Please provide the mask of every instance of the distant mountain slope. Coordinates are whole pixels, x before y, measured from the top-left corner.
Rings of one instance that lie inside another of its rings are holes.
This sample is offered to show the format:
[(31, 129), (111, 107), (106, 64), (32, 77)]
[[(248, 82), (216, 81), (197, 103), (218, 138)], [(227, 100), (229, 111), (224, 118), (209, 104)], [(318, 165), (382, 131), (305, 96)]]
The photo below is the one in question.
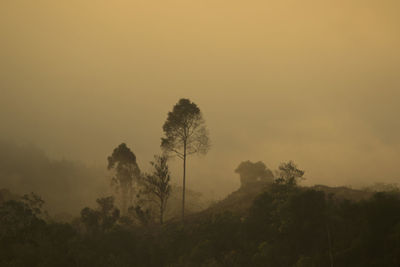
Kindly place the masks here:
[(55, 160), (48, 157), (43, 151), (36, 147), (31, 145), (20, 145), (0, 140), (0, 188), (5, 188), (13, 193), (21, 195), (27, 194), (33, 192), (41, 196), (45, 203), (46, 208), (51, 213), (67, 212), (73, 214), (78, 214), (83, 207), (89, 205), (98, 197), (99, 193), (106, 191), (109, 187), (107, 180), (105, 167), (103, 169), (88, 167), (81, 163), (67, 160)]
[(348, 188), (343, 186), (339, 187), (331, 187), (323, 185), (316, 185), (309, 188), (325, 192), (326, 195), (333, 194), (335, 198), (340, 200), (345, 199), (351, 200), (354, 201), (359, 201), (367, 199), (371, 197), (374, 193), (374, 192), (362, 190)]

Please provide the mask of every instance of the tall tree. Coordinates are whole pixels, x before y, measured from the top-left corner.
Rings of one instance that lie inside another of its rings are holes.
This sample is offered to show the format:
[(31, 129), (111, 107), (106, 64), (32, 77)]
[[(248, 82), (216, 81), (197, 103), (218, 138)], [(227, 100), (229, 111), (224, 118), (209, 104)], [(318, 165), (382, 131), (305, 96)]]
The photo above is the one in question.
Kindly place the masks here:
[(171, 190), (170, 181), (170, 174), (168, 164), (167, 165), (168, 158), (166, 155), (154, 156), (154, 161), (150, 162), (153, 168), (153, 173), (151, 174), (145, 175), (144, 180), (144, 184), (146, 192), (150, 194), (156, 198), (157, 205), (159, 206), (160, 216), (160, 224), (163, 224), (163, 220), (165, 209), (166, 209), (167, 201), (170, 195)]
[(180, 99), (178, 103), (173, 108), (172, 112), (168, 113), (167, 119), (163, 126), (163, 130), (165, 135), (161, 140), (161, 146), (164, 151), (168, 153), (173, 153), (183, 160), (183, 181), (182, 204), (182, 222), (184, 219), (186, 170), (186, 159), (188, 155), (196, 154), (200, 153), (203, 154), (207, 153), (210, 146), (209, 141), (209, 137), (201, 111), (196, 104), (187, 99)]
[(135, 154), (129, 149), (125, 143), (121, 143), (117, 148), (115, 148), (111, 156), (108, 157), (108, 169), (110, 170), (115, 169), (115, 175), (111, 181), (117, 186), (120, 191), (121, 197), (121, 210), (124, 215), (127, 211), (128, 200), (131, 204), (133, 195), (133, 188), (134, 182), (138, 180), (140, 176), (140, 170), (137, 164)]

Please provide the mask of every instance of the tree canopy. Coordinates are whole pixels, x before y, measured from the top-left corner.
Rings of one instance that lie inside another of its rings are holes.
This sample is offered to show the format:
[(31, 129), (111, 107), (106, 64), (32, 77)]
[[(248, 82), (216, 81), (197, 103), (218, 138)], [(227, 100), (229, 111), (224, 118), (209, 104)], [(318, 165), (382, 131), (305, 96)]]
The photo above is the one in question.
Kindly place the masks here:
[(188, 155), (198, 153), (207, 153), (210, 146), (210, 144), (208, 132), (205, 126), (205, 122), (201, 112), (197, 105), (188, 99), (180, 99), (178, 103), (173, 108), (172, 112), (169, 112), (166, 120), (163, 126), (163, 130), (165, 135), (162, 139), (161, 146), (163, 150), (169, 153), (173, 152), (182, 159), (185, 154)]
[(238, 167), (235, 169), (235, 173), (238, 173), (240, 176), (241, 185), (246, 186), (247, 184), (254, 183), (258, 181), (267, 182), (271, 182), (272, 184), (274, 176), (271, 170), (267, 168), (267, 166), (262, 162), (261, 161), (254, 163), (250, 161), (245, 161), (241, 163), (240, 163)]
[(108, 157), (108, 170), (115, 170), (115, 175), (112, 180), (117, 187), (120, 191), (121, 197), (121, 210), (123, 214), (127, 212), (127, 208), (128, 203), (131, 204), (133, 196), (134, 190), (133, 186), (135, 181), (136, 183), (140, 176), (140, 170), (138, 165), (136, 161), (136, 157), (134, 153), (129, 149), (125, 143), (121, 143), (118, 147), (114, 149), (112, 155)]

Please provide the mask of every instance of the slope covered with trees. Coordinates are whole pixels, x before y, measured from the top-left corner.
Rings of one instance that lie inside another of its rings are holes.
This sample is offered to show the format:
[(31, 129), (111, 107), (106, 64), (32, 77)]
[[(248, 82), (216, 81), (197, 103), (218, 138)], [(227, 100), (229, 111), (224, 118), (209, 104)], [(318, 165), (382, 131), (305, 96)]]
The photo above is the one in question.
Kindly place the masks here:
[[(168, 220), (164, 225), (129, 221), (121, 215), (112, 198), (97, 199), (98, 207), (93, 209), (87, 208), (83, 209), (80, 217), (70, 224), (62, 224), (54, 222), (43, 213), (40, 198), (30, 197), (5, 199), (0, 205), (0, 266), (279, 266), (400, 266), (400, 195), (397, 191), (369, 193), (369, 197), (353, 200), (335, 196), (333, 188), (327, 193), (319, 188), (301, 187), (290, 182), (276, 180), (272, 183), (259, 185), (258, 193), (254, 187), (242, 188), (233, 193), (220, 203), (203, 212), (188, 217), (184, 226), (179, 220)], [(253, 199), (247, 208), (234, 209), (235, 204), (234, 198), (240, 202), (246, 199)], [(9, 196), (9, 192), (1, 191)]]

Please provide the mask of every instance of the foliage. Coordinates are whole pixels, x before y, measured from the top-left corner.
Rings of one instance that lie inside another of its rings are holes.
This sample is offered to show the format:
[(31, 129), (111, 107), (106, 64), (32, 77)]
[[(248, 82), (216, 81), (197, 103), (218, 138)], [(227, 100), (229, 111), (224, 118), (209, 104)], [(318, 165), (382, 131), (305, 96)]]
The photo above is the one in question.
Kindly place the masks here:
[(116, 173), (112, 180), (119, 190), (120, 190), (122, 203), (121, 208), (123, 214), (127, 212), (128, 204), (132, 204), (132, 202), (134, 191), (133, 184), (139, 179), (140, 175), (140, 170), (136, 161), (136, 157), (134, 153), (129, 149), (125, 143), (121, 143), (118, 147), (114, 149), (112, 155), (108, 157), (108, 169), (110, 170), (114, 169)]
[(371, 198), (361, 201), (339, 200), (314, 189), (298, 187), (288, 183), (274, 183), (257, 197), (253, 203), (247, 216), (242, 216), (229, 212), (206, 214), (192, 218), (188, 217), (185, 225), (168, 220), (164, 225), (139, 226), (134, 224), (129, 226), (120, 223), (112, 197), (98, 199), (96, 209), (84, 208), (82, 212), (81, 221), (87, 231), (82, 231), (80, 224), (60, 224), (40, 219), (30, 205), (21, 200), (11, 200), (0, 204), (0, 266), (270, 266), (283, 267), (356, 266), (400, 266), (400, 195), (395, 192), (382, 192), (374, 194)]
[(259, 182), (273, 182), (274, 175), (273, 174), (271, 170), (267, 168), (265, 164), (261, 161), (254, 163), (250, 161), (245, 161), (240, 163), (238, 167), (235, 169), (235, 173), (237, 173), (240, 175), (241, 185), (245, 186), (252, 183)]
[(34, 214), (35, 215), (39, 217), (43, 216), (46, 217), (48, 216), (47, 212), (43, 210), (44, 200), (38, 195), (33, 192), (29, 193), (31, 194), (26, 194), (22, 197), (22, 201), (31, 209)]
[(110, 196), (111, 197), (106, 197), (97, 199), (98, 208), (95, 210), (87, 207), (81, 210), (81, 220), (85, 227), (86, 231), (91, 233), (99, 231), (105, 231), (109, 230), (113, 227), (120, 217), (120, 211), (114, 205), (114, 197)]
[(160, 213), (160, 223), (163, 224), (164, 213), (166, 209), (167, 203), (169, 197), (171, 192), (170, 179), (170, 173), (169, 168), (167, 163), (168, 159), (167, 155), (163, 155), (159, 156), (154, 156), (154, 161), (151, 162), (151, 166), (153, 167), (153, 173), (144, 176), (144, 181), (145, 193), (150, 194), (150, 197), (154, 197), (156, 202), (159, 207)]
[(304, 179), (303, 174), (304, 176), (304, 171), (297, 168), (297, 166), (293, 161), (289, 161), (289, 162), (280, 164), (278, 172), (278, 177), (275, 181), (279, 183), (284, 183), (290, 185), (296, 185), (299, 181), (300, 180)]
[(198, 153), (206, 153), (209, 148), (209, 141), (208, 132), (205, 126), (205, 122), (201, 112), (197, 105), (188, 99), (180, 99), (178, 103), (173, 108), (172, 112), (169, 112), (167, 119), (163, 126), (163, 130), (165, 135), (161, 140), (161, 146), (163, 150), (169, 153), (171, 152), (176, 153), (177, 156), (182, 158), (187, 155)]

